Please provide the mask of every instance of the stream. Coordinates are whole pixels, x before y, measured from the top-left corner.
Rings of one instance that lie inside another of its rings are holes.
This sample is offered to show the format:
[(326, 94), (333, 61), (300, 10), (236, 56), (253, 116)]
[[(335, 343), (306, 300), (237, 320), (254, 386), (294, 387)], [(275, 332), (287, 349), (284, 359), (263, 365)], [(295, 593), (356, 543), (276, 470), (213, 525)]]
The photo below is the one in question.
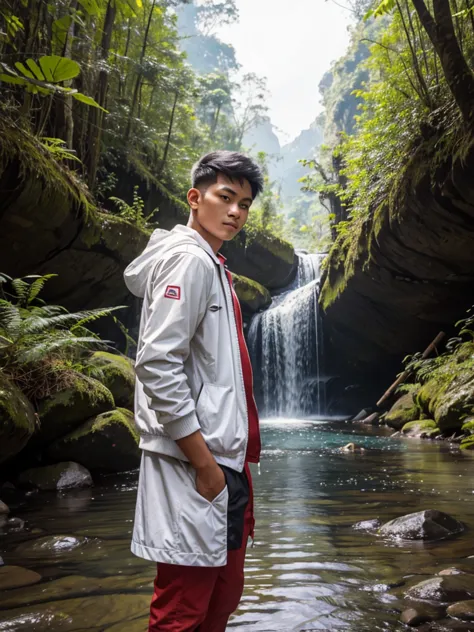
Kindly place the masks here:
[[(407, 629), (398, 621), (402, 603), (390, 587), (409, 575), (427, 576), (474, 554), (470, 532), (474, 524), (473, 490), (470, 455), (462, 454), (445, 443), (388, 438), (391, 431), (338, 421), (283, 419), (262, 422), (263, 451), (260, 472), (253, 466), (257, 518), (255, 547), (249, 547), (246, 560), (246, 587), (240, 606), (229, 623), (228, 630), (248, 631), (349, 630), (397, 631)], [(41, 573), (43, 580), (35, 585), (2, 592), (0, 602), (0, 630), (39, 632), (103, 631), (112, 632), (147, 632), (147, 608), (151, 597), (154, 566), (131, 555), (129, 547), (137, 482), (137, 471), (101, 479), (93, 489), (56, 493), (37, 493), (27, 497), (12, 495), (8, 502), (14, 515), (26, 521), (27, 530), (1, 536), (0, 552), (6, 564), (20, 565)], [(429, 544), (387, 542), (370, 533), (352, 528), (355, 522), (379, 517), (383, 522), (401, 515), (430, 507), (444, 511), (465, 523), (468, 529), (457, 538)], [(367, 448), (365, 454), (345, 454), (337, 449), (352, 441)]]

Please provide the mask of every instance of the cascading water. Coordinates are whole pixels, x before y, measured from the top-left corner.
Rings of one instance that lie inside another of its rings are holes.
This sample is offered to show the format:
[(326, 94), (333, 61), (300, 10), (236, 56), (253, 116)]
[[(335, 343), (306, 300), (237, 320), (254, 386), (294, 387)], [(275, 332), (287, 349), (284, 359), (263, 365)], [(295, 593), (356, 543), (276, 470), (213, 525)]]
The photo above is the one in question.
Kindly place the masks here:
[(324, 411), (324, 387), (322, 383), (321, 366), (322, 359), (321, 326), (317, 300), (320, 264), (323, 255), (313, 255), (299, 254), (298, 269), (295, 281), (286, 292), (273, 298), (272, 304), (268, 310), (255, 316), (251, 323), (248, 337), (251, 357), (259, 380), (260, 393), (263, 400), (263, 414), (268, 417), (273, 416), (296, 417), (311, 414), (321, 415)]

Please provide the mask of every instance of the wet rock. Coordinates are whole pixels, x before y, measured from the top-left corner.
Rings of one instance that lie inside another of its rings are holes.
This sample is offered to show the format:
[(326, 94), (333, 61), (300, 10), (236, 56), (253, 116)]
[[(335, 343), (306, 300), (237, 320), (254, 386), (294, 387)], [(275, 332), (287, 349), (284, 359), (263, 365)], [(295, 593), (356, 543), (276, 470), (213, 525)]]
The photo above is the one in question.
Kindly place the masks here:
[(21, 473), (18, 480), (19, 485), (27, 487), (34, 487), (43, 490), (62, 490), (76, 488), (89, 487), (93, 485), (91, 474), (85, 467), (77, 463), (70, 461), (54, 464), (53, 465), (37, 468), (32, 468)]
[(353, 525), (353, 528), (357, 530), (370, 531), (374, 531), (378, 529), (381, 525), (381, 521), (377, 518), (378, 519), (373, 519), (361, 521)]
[(77, 373), (74, 384), (68, 388), (58, 392), (43, 400), (39, 404), (38, 412), (41, 422), (40, 428), (33, 438), (30, 443), (35, 449), (42, 447), (72, 431), (88, 419), (96, 415), (114, 408), (114, 400), (110, 391), (99, 381)]
[(79, 537), (64, 535), (58, 535), (54, 536), (47, 536), (20, 544), (14, 551), (26, 557), (39, 558), (66, 553), (73, 551), (79, 547), (84, 547), (88, 540), (84, 537)]
[(396, 430), (401, 430), (406, 423), (419, 419), (420, 415), (420, 412), (414, 400), (414, 393), (406, 393), (394, 403), (392, 407), (385, 416), (385, 423), (392, 428)]
[(4, 502), (0, 500), (0, 515), (8, 514), (10, 512), (9, 508)]
[(392, 537), (407, 540), (438, 540), (464, 531), (464, 525), (444, 512), (430, 509), (406, 515), (395, 519), (382, 526), (379, 530), (380, 535)]
[(48, 451), (50, 457), (56, 459), (70, 459), (79, 462), (91, 470), (101, 470), (115, 472), (125, 471), (137, 468), (140, 462), (141, 452), (138, 446), (139, 436), (134, 423), (133, 413), (123, 408), (117, 409), (97, 416), (88, 421), (73, 432), (63, 437), (51, 445)]
[[(4, 565), (0, 567), (0, 590), (4, 590), (29, 586), (38, 583), (42, 579), (41, 575), (31, 570), (17, 566)], [(3, 603), (3, 596), (2, 598), (2, 605)]]
[(467, 600), (465, 601), (461, 601), (452, 605), (447, 608), (447, 614), (452, 617), (467, 621), (474, 621), (474, 600)]
[(433, 438), (441, 433), (434, 420), (428, 419), (424, 420), (418, 419), (413, 421), (406, 423), (403, 427), (401, 431), (404, 436), (416, 438)]
[(411, 587), (406, 593), (407, 597), (413, 599), (433, 602), (446, 603), (450, 603), (472, 599), (474, 598), (474, 576), (466, 574), (464, 575), (438, 576), (419, 583)]
[(36, 420), (34, 410), (31, 404), (21, 391), (4, 376), (0, 373), (0, 463), (16, 455), (22, 450), (33, 434), (36, 426)]
[(430, 622), (443, 617), (444, 616), (444, 612), (428, 607), (423, 604), (408, 608), (402, 612), (400, 619), (405, 625), (412, 627), (416, 627), (423, 623)]
[(442, 576), (458, 575), (465, 574), (465, 571), (459, 569), (454, 567), (444, 569), (438, 572), (437, 575)]
[(30, 632), (34, 630), (54, 630), (54, 632), (72, 632), (88, 630), (103, 630), (114, 624), (122, 622), (123, 630), (130, 630), (133, 621), (139, 617), (145, 617), (149, 606), (150, 596), (137, 594), (131, 595), (116, 594), (118, 595), (104, 595), (70, 599), (41, 604), (35, 606), (23, 607), (0, 612), (0, 630), (5, 630), (19, 632)]
[(24, 529), (25, 525), (25, 521), (17, 517), (13, 517), (8, 519), (6, 526), (7, 526), (8, 531), (21, 531)]
[(133, 363), (130, 359), (125, 356), (102, 351), (98, 351), (93, 354), (88, 364), (100, 369), (103, 376), (97, 377), (109, 390), (113, 395), (116, 406), (123, 407), (133, 410), (135, 382), (135, 373)]

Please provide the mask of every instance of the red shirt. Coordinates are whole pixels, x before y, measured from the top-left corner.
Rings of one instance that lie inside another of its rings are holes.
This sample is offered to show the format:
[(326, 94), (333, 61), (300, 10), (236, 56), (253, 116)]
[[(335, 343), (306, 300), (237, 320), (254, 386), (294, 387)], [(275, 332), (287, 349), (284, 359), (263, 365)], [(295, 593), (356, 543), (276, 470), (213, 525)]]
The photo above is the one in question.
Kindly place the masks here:
[[(253, 393), (253, 373), (248, 350), (243, 331), (243, 322), (240, 304), (237, 296), (233, 287), (232, 276), (230, 272), (226, 269), (226, 275), (230, 285), (233, 302), (239, 344), (245, 391), (248, 413), (248, 440), (246, 458), (246, 462), (258, 463), (260, 458), (261, 445), (258, 413)], [(218, 256), (223, 266), (225, 259), (220, 253)]]

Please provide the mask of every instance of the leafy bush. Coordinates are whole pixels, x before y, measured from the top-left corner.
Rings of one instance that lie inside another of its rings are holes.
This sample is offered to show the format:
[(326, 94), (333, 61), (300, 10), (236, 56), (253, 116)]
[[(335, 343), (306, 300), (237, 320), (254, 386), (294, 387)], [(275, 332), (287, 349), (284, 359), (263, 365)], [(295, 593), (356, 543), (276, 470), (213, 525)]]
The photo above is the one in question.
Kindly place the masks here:
[(110, 343), (102, 339), (86, 326), (100, 318), (111, 315), (119, 326), (123, 327), (112, 314), (123, 306), (69, 313), (66, 308), (56, 305), (47, 305), (39, 296), (46, 282), (57, 275), (50, 274), (41, 276), (33, 275), (18, 279), (13, 279), (1, 273), (0, 278), (0, 370), (16, 384), (32, 400), (40, 399), (70, 385), (78, 372), (90, 375), (93, 370), (86, 366), (87, 357), (95, 350), (109, 347)]

